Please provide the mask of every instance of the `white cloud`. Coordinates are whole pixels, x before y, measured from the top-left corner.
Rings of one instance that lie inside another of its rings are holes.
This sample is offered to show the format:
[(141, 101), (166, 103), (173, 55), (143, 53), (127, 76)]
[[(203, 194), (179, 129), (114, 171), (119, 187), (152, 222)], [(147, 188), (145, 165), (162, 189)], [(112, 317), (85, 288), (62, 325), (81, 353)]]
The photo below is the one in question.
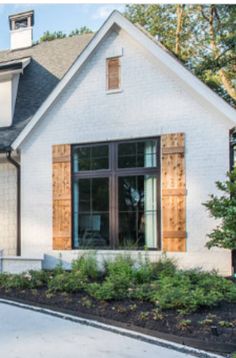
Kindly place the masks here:
[(113, 10), (123, 11), (123, 6), (112, 6), (106, 5), (108, 6), (100, 6), (91, 17), (95, 20), (104, 20), (110, 15)]

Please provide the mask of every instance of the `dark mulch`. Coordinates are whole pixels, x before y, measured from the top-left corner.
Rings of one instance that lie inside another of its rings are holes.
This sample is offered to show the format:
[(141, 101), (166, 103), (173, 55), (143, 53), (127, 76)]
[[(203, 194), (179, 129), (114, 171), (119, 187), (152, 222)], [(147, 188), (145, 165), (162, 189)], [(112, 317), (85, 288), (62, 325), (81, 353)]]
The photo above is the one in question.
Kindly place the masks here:
[[(30, 290), (19, 290), (15, 289), (9, 290), (0, 289), (0, 297), (12, 299), (31, 304), (34, 304), (83, 317), (92, 318), (105, 322), (117, 321), (122, 327), (127, 327), (144, 329), (144, 332), (161, 332), (182, 337), (184, 337), (201, 340), (210, 351), (214, 344), (222, 345), (229, 344), (236, 347), (236, 304), (232, 304), (223, 302), (216, 307), (209, 309), (202, 309), (194, 313), (190, 314), (184, 316), (173, 310), (167, 310), (160, 313), (152, 303), (129, 300), (105, 302), (96, 300), (84, 293), (69, 294), (65, 293), (57, 293), (53, 294), (46, 291), (46, 289)], [(222, 327), (219, 323), (223, 321), (223, 325), (231, 324), (234, 327)], [(186, 319), (191, 321), (186, 324)]]

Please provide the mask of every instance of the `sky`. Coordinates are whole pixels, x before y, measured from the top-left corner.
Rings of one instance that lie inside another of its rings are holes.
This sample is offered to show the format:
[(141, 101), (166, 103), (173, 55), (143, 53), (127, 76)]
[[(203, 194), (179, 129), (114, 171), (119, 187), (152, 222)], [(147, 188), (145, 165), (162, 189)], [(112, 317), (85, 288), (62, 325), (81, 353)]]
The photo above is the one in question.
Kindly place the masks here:
[(21, 4), (0, 4), (0, 50), (7, 49), (10, 47), (9, 29), (8, 16), (16, 13), (34, 9), (35, 13), (35, 24), (33, 30), (33, 40), (36, 41), (42, 36), (45, 31), (61, 31), (67, 34), (76, 28), (80, 28), (82, 26), (86, 26), (90, 28), (94, 31), (98, 30), (111, 12), (116, 9), (122, 12), (125, 8), (125, 4)]

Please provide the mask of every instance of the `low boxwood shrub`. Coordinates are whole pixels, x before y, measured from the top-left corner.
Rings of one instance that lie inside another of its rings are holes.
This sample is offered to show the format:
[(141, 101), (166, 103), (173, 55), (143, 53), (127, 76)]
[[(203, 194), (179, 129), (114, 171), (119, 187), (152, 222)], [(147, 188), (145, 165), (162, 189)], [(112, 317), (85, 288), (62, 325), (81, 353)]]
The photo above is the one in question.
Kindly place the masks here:
[(36, 271), (30, 270), (30, 271), (22, 273), (23, 274), (8, 274), (6, 273), (0, 274), (0, 287), (7, 289), (35, 289), (43, 287), (47, 287), (47, 282), (48, 284), (49, 277), (48, 273), (43, 270), (41, 271)]
[(123, 299), (128, 297), (128, 287), (132, 284), (133, 274), (133, 266), (134, 262), (128, 255), (122, 256), (124, 255), (118, 255), (114, 261), (105, 261), (105, 280), (100, 284), (94, 283), (87, 286), (87, 290), (89, 294), (98, 299), (104, 300), (119, 299)]
[(84, 277), (80, 272), (66, 272), (66, 271), (62, 273), (59, 273), (51, 278), (51, 279), (48, 283), (48, 287), (49, 291), (54, 292), (62, 292), (73, 293), (78, 292), (83, 289), (85, 288), (87, 282)]
[(81, 276), (82, 278), (82, 276), (86, 279), (94, 280), (98, 279), (101, 275), (101, 271), (99, 270), (95, 253), (91, 253), (93, 254), (85, 254), (79, 257), (75, 260), (73, 260), (72, 265), (72, 272), (80, 272)]
[(176, 309), (184, 313), (195, 311), (201, 307), (209, 307), (214, 306), (223, 301), (236, 302), (236, 285), (231, 281), (219, 276), (216, 272), (204, 272), (199, 269), (189, 270), (178, 270), (175, 263), (164, 256), (156, 263), (150, 263), (147, 257), (144, 261), (140, 260), (134, 262), (129, 255), (119, 255), (112, 261), (106, 261), (104, 265), (105, 271), (101, 272), (97, 266), (96, 255), (84, 255), (73, 262), (71, 271), (69, 272), (60, 267), (51, 272), (43, 271), (30, 271), (19, 275), (7, 274), (0, 274), (0, 288), (9, 289), (30, 289), (47, 288), (49, 293), (58, 292), (74, 293), (82, 290), (98, 300), (111, 300), (134, 299), (154, 303), (158, 309), (162, 310), (167, 309)]

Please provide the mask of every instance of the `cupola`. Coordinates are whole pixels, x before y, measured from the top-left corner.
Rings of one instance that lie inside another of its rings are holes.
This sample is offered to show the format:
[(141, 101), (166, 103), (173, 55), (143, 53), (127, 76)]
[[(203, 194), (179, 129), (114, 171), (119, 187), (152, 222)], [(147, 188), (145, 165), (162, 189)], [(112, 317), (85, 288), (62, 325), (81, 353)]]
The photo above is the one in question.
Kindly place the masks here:
[(24, 48), (31, 47), (33, 42), (33, 35), (34, 15), (34, 10), (30, 11), (24, 12), (9, 16), (10, 34), (10, 48), (11, 50), (15, 50)]

